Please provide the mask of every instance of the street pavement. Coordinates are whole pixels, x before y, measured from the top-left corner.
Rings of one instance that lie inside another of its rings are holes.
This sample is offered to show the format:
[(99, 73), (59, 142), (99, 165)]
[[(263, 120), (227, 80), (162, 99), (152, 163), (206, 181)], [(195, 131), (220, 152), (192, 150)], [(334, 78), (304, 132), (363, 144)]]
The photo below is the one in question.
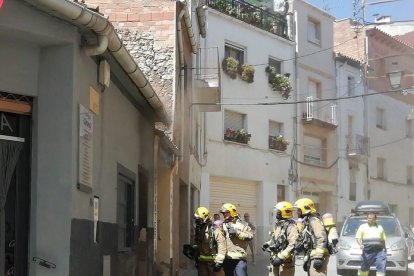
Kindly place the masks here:
[[(268, 274), (269, 256), (268, 254), (262, 253), (261, 252), (255, 256), (256, 262), (254, 265), (251, 261), (251, 258), (248, 259), (248, 276), (267, 276)], [(327, 275), (332, 276), (337, 275), (336, 270), (336, 256), (331, 256), (328, 267), (328, 271)], [(295, 276), (307, 276), (307, 273), (302, 270), (301, 260), (297, 260), (296, 265)], [(409, 270), (407, 276), (414, 276), (414, 263), (412, 260), (409, 264)], [(182, 276), (197, 276), (197, 271), (193, 269), (194, 270), (189, 270), (185, 272)], [(396, 274), (387, 273), (387, 275), (398, 275)], [(370, 275), (375, 276), (375, 273), (370, 273)], [(355, 275), (356, 276), (356, 272)]]

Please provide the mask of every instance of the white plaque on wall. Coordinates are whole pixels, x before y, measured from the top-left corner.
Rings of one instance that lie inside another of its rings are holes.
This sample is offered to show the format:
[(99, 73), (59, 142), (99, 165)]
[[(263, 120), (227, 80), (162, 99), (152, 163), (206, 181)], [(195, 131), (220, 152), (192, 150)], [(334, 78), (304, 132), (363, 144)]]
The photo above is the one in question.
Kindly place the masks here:
[(80, 117), (79, 126), (79, 159), (78, 161), (79, 165), (78, 184), (80, 184), (92, 188), (93, 156), (93, 115), (91, 111), (83, 106), (79, 104), (79, 119)]

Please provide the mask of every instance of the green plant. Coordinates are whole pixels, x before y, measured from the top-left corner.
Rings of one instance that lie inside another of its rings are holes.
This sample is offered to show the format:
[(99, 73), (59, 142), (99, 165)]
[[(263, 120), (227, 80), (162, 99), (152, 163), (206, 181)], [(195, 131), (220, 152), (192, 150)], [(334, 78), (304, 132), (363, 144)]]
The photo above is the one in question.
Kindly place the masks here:
[(251, 133), (250, 135), (246, 130), (243, 129), (233, 130), (229, 128), (228, 127), (225, 131), (224, 135), (224, 139), (230, 141), (238, 142), (239, 143), (243, 143), (247, 144), (251, 137)]
[(292, 89), (292, 87), (289, 80), (289, 74), (282, 75), (278, 73), (277, 73), (275, 68), (271, 66), (267, 66), (265, 70), (268, 74), (269, 83), (271, 84), (273, 91), (277, 91), (281, 94), (284, 99), (288, 99), (289, 96)]
[(239, 63), (235, 58), (231, 57), (228, 57), (223, 60), (222, 65), (223, 70), (228, 74), (230, 78), (235, 79), (237, 78), (237, 74), (239, 65)]
[(242, 80), (247, 81), (245, 82), (252, 83), (254, 80), (254, 76), (255, 70), (254, 66), (248, 64), (244, 64), (242, 65), (241, 76)]
[(275, 136), (269, 136), (269, 146), (270, 148), (282, 151), (285, 151), (287, 148), (288, 143), (289, 145), (289, 141), (282, 136), (284, 135), (279, 135)]

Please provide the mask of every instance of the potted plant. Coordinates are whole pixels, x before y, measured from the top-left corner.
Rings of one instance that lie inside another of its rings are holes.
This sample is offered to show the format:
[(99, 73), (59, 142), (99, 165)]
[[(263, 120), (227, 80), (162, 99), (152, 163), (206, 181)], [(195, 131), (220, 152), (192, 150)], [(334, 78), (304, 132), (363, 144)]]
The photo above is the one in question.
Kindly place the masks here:
[(239, 63), (235, 58), (231, 57), (228, 57), (223, 60), (222, 65), (223, 70), (228, 74), (230, 78), (235, 79), (236, 79), (239, 65)]
[(247, 144), (250, 139), (251, 135), (252, 134), (246, 133), (248, 132), (243, 129), (235, 130), (228, 128), (225, 131), (224, 136), (224, 140), (230, 141)]
[(268, 74), (269, 83), (271, 84), (273, 91), (277, 91), (281, 94), (284, 99), (288, 99), (289, 96), (292, 89), (289, 78), (290, 74), (288, 72), (284, 75), (277, 73), (275, 68), (271, 66), (266, 66), (266, 71)]
[(276, 136), (269, 136), (269, 148), (281, 151), (285, 151), (287, 148), (288, 143), (289, 145), (289, 141), (282, 136), (284, 135), (278, 135)]
[(254, 76), (255, 70), (254, 66), (247, 64), (243, 64), (241, 67), (241, 76), (242, 80), (247, 81), (245, 82), (252, 83), (254, 80)]
[(246, 130), (242, 129), (240, 129), (236, 131), (236, 142), (247, 144), (249, 141), (251, 137), (251, 133), (250, 135)]

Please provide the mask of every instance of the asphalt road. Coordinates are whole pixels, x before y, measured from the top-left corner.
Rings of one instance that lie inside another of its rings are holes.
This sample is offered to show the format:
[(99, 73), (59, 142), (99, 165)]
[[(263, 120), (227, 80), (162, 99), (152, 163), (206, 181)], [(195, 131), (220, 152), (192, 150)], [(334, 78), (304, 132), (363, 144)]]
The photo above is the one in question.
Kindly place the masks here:
[[(249, 276), (263, 276), (268, 275), (268, 271), (267, 266), (269, 264), (269, 260), (268, 253), (266, 256), (263, 252), (262, 254), (256, 255), (256, 264), (252, 264), (249, 257), (248, 268), (248, 272)], [(331, 256), (328, 267), (328, 271), (327, 275), (330, 276), (337, 275), (336, 270), (336, 256)], [(303, 271), (301, 264), (301, 260), (297, 260), (296, 265), (295, 276), (307, 276), (307, 273)], [(409, 264), (409, 269), (408, 276), (414, 276), (414, 262), (411, 261)], [(398, 275), (396, 274), (387, 273), (387, 275)], [(375, 273), (371, 273), (369, 274), (375, 276)], [(355, 276), (358, 274), (355, 272)]]
[[(264, 253), (259, 253), (256, 257), (256, 262), (254, 265), (251, 260), (249, 256), (248, 263), (248, 276), (268, 276), (268, 270), (267, 266), (269, 265), (269, 255)], [(336, 256), (331, 256), (328, 267), (328, 271), (327, 275), (332, 276), (337, 275), (336, 270)], [(307, 276), (307, 273), (302, 270), (301, 260), (297, 260), (297, 264), (295, 272), (295, 276)], [(409, 270), (407, 276), (414, 276), (414, 263), (412, 260), (409, 264)], [(188, 271), (180, 275), (187, 276), (197, 276), (197, 271), (193, 269)], [(399, 275), (395, 273), (388, 273), (387, 271), (387, 276)], [(375, 272), (371, 272), (369, 276), (375, 276)], [(355, 271), (355, 276), (358, 274)]]

